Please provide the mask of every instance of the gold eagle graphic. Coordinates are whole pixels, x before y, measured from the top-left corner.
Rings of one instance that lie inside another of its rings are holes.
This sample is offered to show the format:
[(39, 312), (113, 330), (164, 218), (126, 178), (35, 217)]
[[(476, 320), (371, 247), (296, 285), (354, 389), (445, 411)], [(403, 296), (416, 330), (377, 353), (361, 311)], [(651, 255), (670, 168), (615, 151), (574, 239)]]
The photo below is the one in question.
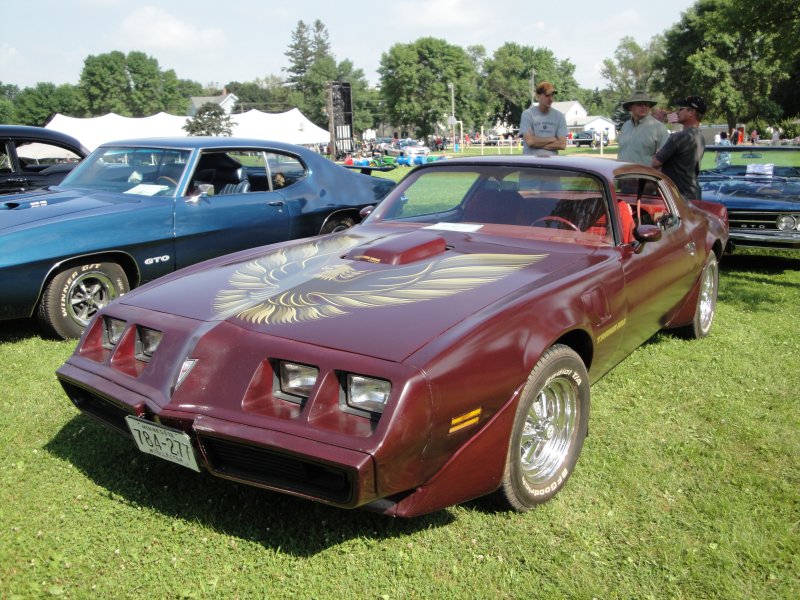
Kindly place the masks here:
[(493, 282), (541, 260), (547, 255), (471, 254), (447, 256), (424, 262), (398, 266), (364, 263), (342, 259), (342, 254), (362, 240), (352, 236), (342, 236), (280, 250), (258, 258), (239, 268), (229, 279), (230, 289), (220, 290), (215, 297), (214, 310), (223, 318), (236, 317), (250, 322), (262, 324), (288, 324), (346, 315), (356, 309), (392, 306), (452, 296)]

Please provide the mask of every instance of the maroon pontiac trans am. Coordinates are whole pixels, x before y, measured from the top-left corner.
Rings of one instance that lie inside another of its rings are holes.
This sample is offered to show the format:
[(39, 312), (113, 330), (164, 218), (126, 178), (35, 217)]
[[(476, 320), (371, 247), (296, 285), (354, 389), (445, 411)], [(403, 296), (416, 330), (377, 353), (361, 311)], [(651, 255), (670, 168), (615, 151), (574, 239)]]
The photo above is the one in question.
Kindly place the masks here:
[(603, 159), (496, 157), (439, 161), (414, 169), (360, 226), (338, 233), (252, 249), (200, 263), (129, 292), (101, 310), (56, 376), (79, 410), (131, 438), (138, 450), (213, 475), (346, 508), (364, 507), (392, 515), (412, 517), (491, 493), (507, 508), (524, 511), (548, 500), (561, 489), (575, 468), (588, 428), (591, 385), (659, 330), (670, 328), (694, 339), (707, 335), (715, 316), (719, 259), (728, 242), (727, 213), (721, 204), (683, 200), (671, 181), (650, 168)]

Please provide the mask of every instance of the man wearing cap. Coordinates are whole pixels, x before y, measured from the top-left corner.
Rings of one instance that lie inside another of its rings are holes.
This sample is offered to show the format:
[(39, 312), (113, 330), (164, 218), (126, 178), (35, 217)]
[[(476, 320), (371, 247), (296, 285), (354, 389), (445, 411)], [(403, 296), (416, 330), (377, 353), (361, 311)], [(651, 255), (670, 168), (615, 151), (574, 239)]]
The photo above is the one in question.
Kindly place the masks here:
[(618, 159), (641, 164), (647, 166), (651, 166), (653, 157), (657, 151), (666, 143), (669, 133), (664, 125), (651, 115), (651, 109), (658, 103), (644, 92), (636, 91), (629, 100), (623, 103), (623, 108), (631, 113), (631, 118), (624, 123), (618, 137), (619, 150)]
[(554, 155), (566, 147), (567, 128), (565, 116), (559, 111), (551, 107), (556, 91), (550, 82), (541, 82), (536, 87), (537, 105), (532, 105), (522, 113), (520, 125), (520, 132), (523, 138), (523, 155), (544, 154)]
[(652, 167), (661, 168), (663, 173), (669, 176), (686, 199), (701, 199), (701, 190), (698, 180), (700, 162), (703, 156), (705, 147), (704, 140), (699, 128), (702, 117), (706, 111), (706, 104), (701, 96), (689, 96), (677, 103), (677, 122), (683, 124), (683, 130), (670, 135), (664, 146), (658, 150), (652, 161)]

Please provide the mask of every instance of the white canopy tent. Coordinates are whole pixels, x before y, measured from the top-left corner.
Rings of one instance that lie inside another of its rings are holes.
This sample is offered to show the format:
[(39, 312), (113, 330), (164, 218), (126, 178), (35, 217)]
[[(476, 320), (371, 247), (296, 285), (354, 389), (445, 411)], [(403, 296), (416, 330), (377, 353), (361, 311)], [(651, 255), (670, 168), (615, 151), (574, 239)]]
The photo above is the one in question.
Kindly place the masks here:
[[(45, 127), (76, 137), (87, 149), (92, 150), (106, 142), (117, 140), (137, 138), (187, 136), (183, 128), (189, 117), (171, 115), (162, 112), (149, 117), (137, 118), (125, 117), (112, 113), (100, 117), (88, 118), (77, 118), (56, 114)], [(295, 108), (283, 113), (267, 113), (256, 110), (251, 110), (244, 113), (230, 115), (233, 125), (232, 136), (272, 140), (302, 145), (321, 144), (328, 143), (330, 138), (328, 131), (317, 126)]]

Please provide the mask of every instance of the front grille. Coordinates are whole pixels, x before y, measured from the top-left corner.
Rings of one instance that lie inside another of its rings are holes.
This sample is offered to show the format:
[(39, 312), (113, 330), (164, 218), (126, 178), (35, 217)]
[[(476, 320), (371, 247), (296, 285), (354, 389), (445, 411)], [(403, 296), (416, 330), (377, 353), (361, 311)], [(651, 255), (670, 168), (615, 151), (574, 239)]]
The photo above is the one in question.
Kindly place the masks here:
[(776, 222), (778, 214), (759, 211), (741, 211), (729, 209), (729, 224), (730, 230), (776, 231), (777, 231)]
[(342, 504), (348, 502), (351, 496), (351, 482), (348, 473), (344, 470), (284, 454), (267, 449), (213, 437), (199, 436), (198, 440), (206, 455), (211, 469), (220, 474), (258, 485), (262, 485), (294, 492)]
[(123, 434), (130, 437), (130, 431), (125, 420), (125, 416), (134, 414), (133, 410), (118, 404), (107, 398), (81, 387), (62, 380), (61, 382), (67, 394), (78, 409), (106, 425)]

